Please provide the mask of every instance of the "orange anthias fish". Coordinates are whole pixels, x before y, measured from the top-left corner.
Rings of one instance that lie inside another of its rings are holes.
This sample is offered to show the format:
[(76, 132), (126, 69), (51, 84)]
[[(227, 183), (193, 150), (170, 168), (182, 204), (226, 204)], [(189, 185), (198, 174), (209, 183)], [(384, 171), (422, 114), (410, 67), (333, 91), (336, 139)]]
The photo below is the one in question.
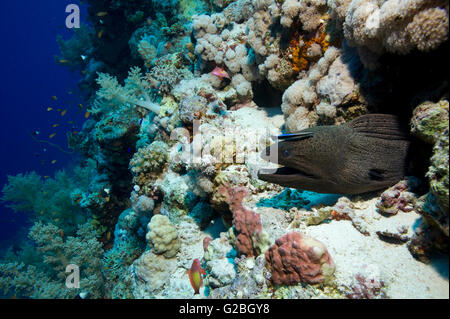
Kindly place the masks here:
[(217, 66), (216, 66), (214, 70), (211, 73), (221, 78), (225, 78), (230, 79), (230, 77), (229, 75), (224, 69)]
[(206, 273), (204, 269), (202, 269), (199, 259), (195, 259), (192, 264), (191, 268), (187, 271), (191, 284), (195, 292), (195, 294), (199, 294), (200, 287), (203, 285), (203, 280), (201, 274), (206, 275)]

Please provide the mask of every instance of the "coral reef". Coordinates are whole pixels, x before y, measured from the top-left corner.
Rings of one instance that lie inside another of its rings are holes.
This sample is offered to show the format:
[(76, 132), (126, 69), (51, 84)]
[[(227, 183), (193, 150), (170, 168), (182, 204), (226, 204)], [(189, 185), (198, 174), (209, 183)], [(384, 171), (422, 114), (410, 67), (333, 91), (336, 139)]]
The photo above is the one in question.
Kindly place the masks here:
[(325, 246), (320, 242), (314, 239), (302, 236), (299, 232), (291, 232), (276, 240), (275, 245), (271, 246), (265, 254), (267, 262), (269, 265), (271, 273), (271, 279), (273, 283), (278, 285), (282, 284), (289, 285), (293, 285), (302, 282), (310, 284), (315, 284), (329, 281), (334, 273), (335, 265)]
[(406, 1), (400, 2), (392, 0), (380, 1), (354, 0), (332, 0), (330, 4), (331, 14), (335, 19), (337, 26), (343, 29), (343, 34), (350, 45), (368, 49), (375, 54), (381, 54), (384, 50), (395, 53), (406, 54), (415, 49), (423, 51), (428, 51), (436, 48), (448, 39), (448, 1)]
[[(29, 236), (36, 244), (41, 259), (39, 263), (27, 265), (22, 262), (0, 263), (0, 288), (6, 295), (12, 293), (19, 297), (48, 298), (73, 298), (82, 291), (90, 298), (100, 298), (103, 294), (103, 277), (101, 273), (101, 256), (103, 252), (102, 245), (97, 239), (97, 232), (90, 222), (79, 226), (75, 237), (69, 236), (65, 237), (61, 230), (55, 225), (38, 222), (31, 228)], [(66, 268), (69, 264), (77, 265), (80, 270), (80, 276), (79, 289), (71, 289), (65, 286)]]
[(176, 255), (180, 247), (178, 236), (178, 232), (176, 228), (171, 224), (167, 216), (161, 215), (154, 215), (148, 225), (148, 232), (146, 238), (151, 247), (153, 252), (158, 255), (162, 255), (167, 258), (171, 258)]
[(139, 149), (134, 155), (130, 162), (130, 167), (132, 172), (139, 178), (139, 175), (148, 173), (161, 171), (162, 167), (166, 162), (168, 158), (168, 148), (167, 144), (161, 141), (156, 141), (145, 147)]
[(415, 238), (408, 246), (413, 254), (421, 260), (429, 263), (433, 248), (437, 248), (442, 251), (446, 251), (448, 246), (447, 242), (449, 234), (449, 172), (448, 149), (448, 125), (449, 121), (448, 100), (442, 100), (434, 104), (428, 100), (419, 105), (414, 109), (413, 116), (411, 120), (411, 131), (419, 138), (428, 143), (433, 145), (433, 153), (430, 159), (430, 165), (426, 174), (430, 185), (430, 191), (419, 200), (416, 205), (417, 211), (423, 215), (424, 219), (421, 226), (416, 231)]
[[(381, 201), (377, 203), (377, 207), (379, 212), (385, 214), (397, 214), (399, 211), (408, 212), (413, 210), (415, 205), (416, 198), (415, 194), (410, 191), (415, 186), (413, 181), (401, 181), (395, 185), (385, 191), (381, 195)], [(410, 186), (412, 183), (413, 187)]]
[[(34, 172), (9, 177), (1, 199), (15, 211), (28, 212), (32, 223), (29, 242), (24, 239), (19, 250), (12, 247), (0, 262), (0, 297), (72, 298), (81, 293), (89, 298), (359, 298), (448, 298), (448, 282), (432, 264), (437, 252), (448, 253), (449, 214), (448, 155), (448, 80), (443, 78), (441, 54), (448, 52), (448, 0), (304, 0), (124, 1), (88, 0), (88, 23), (67, 40), (57, 38), (61, 53), (56, 62), (81, 72), (81, 85), (91, 115), (80, 132), (68, 134), (69, 146), (81, 156), (73, 170), (57, 172), (53, 178), (43, 178)], [(282, 187), (258, 179), (258, 168), (279, 166), (262, 160), (261, 153), (277, 136), (320, 125), (340, 125), (366, 113), (395, 113), (403, 123), (410, 123), (411, 141), (425, 143), (433, 153), (428, 157), (424, 146), (420, 165), (427, 168), (423, 175), (412, 170), (392, 187), (376, 193), (348, 196), (316, 193)], [(70, 290), (64, 286), (65, 266), (73, 262), (81, 267), (81, 289)], [(195, 259), (205, 271), (204, 286), (196, 294), (187, 273)]]
[(256, 256), (263, 252), (266, 248), (266, 236), (263, 232), (260, 216), (254, 212), (243, 206), (243, 199), (248, 195), (248, 191), (244, 188), (240, 187), (236, 188), (221, 186), (222, 189), (226, 189), (224, 192), (227, 197), (225, 200), (228, 204), (233, 215), (233, 225), (236, 230), (236, 247), (239, 252), (248, 256)]

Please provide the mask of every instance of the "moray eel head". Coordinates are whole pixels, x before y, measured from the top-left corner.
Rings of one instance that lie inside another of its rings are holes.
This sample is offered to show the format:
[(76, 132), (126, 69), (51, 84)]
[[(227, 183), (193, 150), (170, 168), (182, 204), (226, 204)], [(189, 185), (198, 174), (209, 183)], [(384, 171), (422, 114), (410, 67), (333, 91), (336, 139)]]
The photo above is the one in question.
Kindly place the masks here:
[(315, 155), (310, 153), (315, 150), (310, 147), (315, 144), (314, 130), (308, 129), (300, 133), (292, 134), (285, 134), (278, 137), (279, 141), (266, 148), (260, 155), (264, 160), (277, 164), (282, 165), (282, 167), (275, 169), (260, 169), (258, 172), (258, 178), (265, 181), (278, 184), (285, 187), (302, 188), (309, 187), (309, 188), (323, 184), (327, 179), (323, 171), (317, 163), (311, 160)]

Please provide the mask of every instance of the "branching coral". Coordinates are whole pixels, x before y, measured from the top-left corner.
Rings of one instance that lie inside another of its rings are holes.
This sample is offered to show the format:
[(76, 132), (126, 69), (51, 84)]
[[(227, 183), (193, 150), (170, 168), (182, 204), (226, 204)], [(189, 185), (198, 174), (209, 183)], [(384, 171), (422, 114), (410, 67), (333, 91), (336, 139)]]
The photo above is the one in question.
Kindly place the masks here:
[[(149, 95), (144, 89), (150, 85), (142, 77), (140, 70), (138, 67), (131, 69), (129, 76), (124, 86), (121, 86), (116, 78), (110, 75), (103, 73), (99, 73), (97, 81), (101, 88), (97, 92), (97, 99), (90, 111), (94, 113), (103, 112), (107, 112), (115, 109), (127, 103), (133, 106), (136, 105), (142, 107), (158, 114), (161, 108), (155, 103), (151, 102)], [(140, 97), (144, 97), (143, 101)]]
[(36, 200), (40, 194), (44, 183), (40, 175), (35, 172), (30, 172), (32, 173), (20, 174), (13, 176), (8, 176), (8, 184), (4, 185), (2, 192), (3, 192), (2, 201), (10, 203), (7, 205), (15, 211), (33, 212), (37, 210), (36, 205)]
[(171, 55), (167, 55), (160, 58), (156, 61), (148, 74), (146, 75), (147, 87), (150, 87), (158, 89), (159, 94), (163, 95), (167, 94), (171, 91), (174, 86), (184, 79), (189, 79), (193, 77), (192, 73), (185, 67), (183, 65), (183, 60), (180, 54), (175, 54)]
[(46, 223), (50, 222), (64, 230), (67, 234), (71, 234), (75, 232), (77, 225), (86, 221), (86, 215), (82, 214), (82, 208), (85, 208), (95, 215), (97, 213), (92, 202), (98, 199), (96, 195), (105, 187), (99, 179), (90, 179), (95, 169), (95, 163), (89, 162), (85, 167), (76, 167), (72, 172), (61, 171), (57, 172), (54, 178), (49, 178), (44, 180), (34, 172), (8, 177), (9, 183), (4, 186), (3, 191), (2, 201), (7, 202), (10, 207), (16, 211), (19, 211), (32, 213), (32, 220), (38, 220)]
[[(0, 264), (0, 288), (6, 293), (13, 292), (21, 297), (44, 298), (74, 298), (78, 293), (83, 292), (90, 298), (98, 298), (102, 296), (103, 278), (100, 270), (102, 250), (101, 243), (96, 240), (97, 234), (93, 226), (88, 223), (79, 226), (76, 237), (65, 237), (59, 228), (51, 224), (43, 224), (39, 222), (34, 225), (30, 231), (29, 236), (36, 242), (37, 248), (42, 256), (42, 262), (37, 265), (27, 265), (15, 263), (11, 264)], [(70, 264), (78, 265), (80, 272), (80, 289), (69, 289), (65, 285), (67, 275), (66, 266)]]

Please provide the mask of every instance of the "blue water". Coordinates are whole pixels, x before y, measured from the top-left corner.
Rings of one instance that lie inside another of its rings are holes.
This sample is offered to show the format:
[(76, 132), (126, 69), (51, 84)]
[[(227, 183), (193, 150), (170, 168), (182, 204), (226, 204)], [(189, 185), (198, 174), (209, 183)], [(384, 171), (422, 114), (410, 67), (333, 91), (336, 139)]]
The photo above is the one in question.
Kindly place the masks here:
[[(43, 176), (47, 175), (52, 176), (55, 171), (62, 168), (74, 159), (74, 155), (66, 154), (53, 147), (35, 142), (30, 136), (31, 131), (40, 130), (39, 138), (49, 140), (49, 134), (57, 133), (51, 141), (67, 150), (66, 132), (75, 129), (67, 121), (74, 121), (80, 130), (84, 116), (78, 110), (78, 103), (84, 103), (77, 86), (80, 76), (76, 73), (71, 73), (69, 69), (55, 63), (54, 56), (59, 54), (56, 38), (57, 33), (68, 39), (73, 31), (65, 28), (65, 7), (70, 3), (78, 3), (78, 1), (68, 1), (54, 0), (38, 1), (22, 0), (20, 1), (0, 1), (0, 36), (1, 40), (0, 61), (0, 73), (2, 77), (0, 88), (0, 155), (0, 189), (6, 183), (7, 176), (23, 172), (35, 171)], [(0, 250), (9, 244), (5, 240), (14, 238), (26, 223), (26, 214), (15, 213), (0, 202)], [(56, 112), (56, 108), (67, 109), (67, 114), (63, 117)], [(54, 111), (47, 112), (47, 107), (54, 107)], [(53, 129), (52, 124), (61, 124)], [(56, 96), (58, 100), (53, 100), (51, 96)], [(58, 161), (54, 164), (50, 164), (54, 160)]]

